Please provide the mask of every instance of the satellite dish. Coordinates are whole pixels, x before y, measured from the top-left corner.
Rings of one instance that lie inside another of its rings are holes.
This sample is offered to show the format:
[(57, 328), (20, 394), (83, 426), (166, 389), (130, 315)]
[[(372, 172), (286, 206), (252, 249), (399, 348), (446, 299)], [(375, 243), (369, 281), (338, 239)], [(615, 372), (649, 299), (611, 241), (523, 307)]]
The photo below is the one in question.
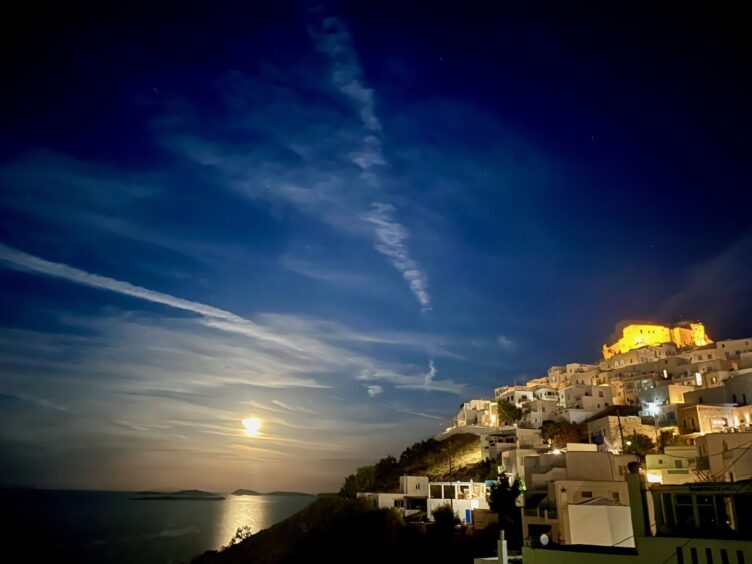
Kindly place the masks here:
[(547, 534), (545, 534), (545, 533), (541, 535), (539, 540), (542, 546), (547, 546), (549, 542), (549, 538)]

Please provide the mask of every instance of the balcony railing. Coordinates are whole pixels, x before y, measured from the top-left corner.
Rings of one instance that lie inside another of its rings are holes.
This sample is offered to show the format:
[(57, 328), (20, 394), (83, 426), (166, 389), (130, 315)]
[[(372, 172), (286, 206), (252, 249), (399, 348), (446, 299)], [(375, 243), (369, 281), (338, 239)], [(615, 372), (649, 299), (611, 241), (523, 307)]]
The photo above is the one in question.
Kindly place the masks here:
[(558, 519), (558, 515), (557, 510), (536, 508), (530, 509), (524, 509), (524, 516), (529, 517), (536, 517), (548, 520), (553, 520)]

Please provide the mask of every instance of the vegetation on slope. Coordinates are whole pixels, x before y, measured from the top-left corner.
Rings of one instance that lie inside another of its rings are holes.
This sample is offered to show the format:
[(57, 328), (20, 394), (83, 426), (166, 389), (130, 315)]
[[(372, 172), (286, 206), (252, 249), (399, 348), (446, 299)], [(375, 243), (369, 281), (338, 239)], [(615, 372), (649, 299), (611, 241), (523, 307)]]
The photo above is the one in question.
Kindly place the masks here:
[(498, 529), (490, 528), (476, 535), (468, 535), (461, 529), (455, 529), (454, 514), (423, 531), (415, 526), (406, 525), (399, 513), (390, 509), (376, 509), (363, 501), (347, 499), (338, 496), (318, 499), (298, 513), (279, 523), (219, 552), (215, 551), (207, 552), (193, 560), (193, 564), (285, 564), (302, 562), (353, 563), (409, 563), (421, 562), (471, 564), (474, 556), (487, 556), (494, 553)]
[(399, 488), (399, 477), (405, 475), (416, 475), (427, 476), (433, 481), (460, 480), (471, 480), (482, 481), (489, 477), (496, 478), (495, 467), (491, 462), (481, 460), (480, 451), (480, 438), (473, 434), (457, 434), (440, 441), (429, 439), (416, 443), (404, 450), (398, 459), (392, 456), (388, 456), (380, 460), (375, 464), (358, 468), (355, 473), (347, 477), (340, 492), (344, 497), (354, 498), (357, 492), (396, 492)]
[[(406, 524), (399, 513), (390, 509), (376, 509), (365, 501), (354, 499), (357, 491), (397, 491), (401, 475), (427, 475), (433, 480), (483, 480), (489, 477), (496, 478), (495, 464), (481, 460), (479, 436), (470, 434), (459, 434), (442, 441), (430, 439), (410, 445), (398, 458), (389, 456), (372, 465), (362, 467), (346, 479), (339, 496), (321, 497), (301, 511), (268, 529), (256, 533), (220, 551), (209, 551), (193, 560), (193, 564), (284, 564), (302, 562), (416, 563), (421, 562), (471, 564), (475, 556), (489, 556), (495, 553), (499, 530), (495, 525), (469, 535), (463, 528), (457, 528), (453, 512), (439, 512), (436, 523), (421, 527)], [(504, 494), (508, 488), (502, 488), (494, 497), (494, 504), (500, 508), (512, 498)]]

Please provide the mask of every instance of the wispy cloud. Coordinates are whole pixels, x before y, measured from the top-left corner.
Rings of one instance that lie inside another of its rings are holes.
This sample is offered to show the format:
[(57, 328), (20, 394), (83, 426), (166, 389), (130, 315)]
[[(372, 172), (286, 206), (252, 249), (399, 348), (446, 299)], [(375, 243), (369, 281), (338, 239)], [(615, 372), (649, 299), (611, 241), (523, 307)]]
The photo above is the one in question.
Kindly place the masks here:
[[(242, 375), (223, 374), (220, 378), (215, 374), (214, 382), (242, 384), (251, 382), (268, 387), (283, 387), (298, 386), (314, 388), (327, 386), (317, 380), (316, 375), (327, 373), (341, 374), (349, 372), (361, 380), (377, 380), (392, 381), (398, 388), (459, 392), (463, 387), (450, 381), (434, 381), (435, 369), (432, 361), (428, 373), (419, 378), (381, 367), (367, 355), (322, 340), (328, 333), (332, 341), (342, 340), (349, 332), (335, 325), (287, 316), (265, 316), (266, 326), (219, 308), (155, 291), (112, 278), (91, 273), (68, 265), (47, 260), (0, 244), (0, 261), (9, 267), (67, 280), (74, 283), (122, 294), (146, 301), (198, 314), (199, 325), (229, 334), (246, 337), (259, 344), (254, 347), (253, 360), (248, 358)], [(171, 356), (172, 350), (158, 350), (162, 360)], [(152, 332), (160, 332), (162, 338), (174, 337), (156, 327)], [(362, 335), (354, 341), (369, 342), (368, 336)], [(152, 375), (164, 369), (157, 364), (152, 371)], [(232, 345), (224, 344), (218, 348), (228, 349)], [(132, 367), (138, 363), (125, 363)]]
[[(332, 65), (331, 79), (333, 84), (349, 99), (359, 112), (363, 125), (369, 132), (363, 139), (361, 148), (350, 153), (351, 161), (362, 169), (361, 178), (374, 186), (378, 186), (378, 177), (372, 169), (386, 164), (382, 153), (380, 139), (376, 136), (382, 127), (376, 116), (373, 91), (364, 86), (362, 69), (353, 45), (352, 37), (343, 21), (335, 17), (326, 17), (320, 27), (311, 29), (311, 35), (318, 49), (329, 57)], [(408, 237), (407, 229), (394, 219), (396, 209), (391, 203), (373, 202), (370, 211), (359, 216), (373, 227), (376, 239), (376, 250), (388, 257), (392, 265), (400, 272), (418, 301), (423, 312), (431, 310), (431, 300), (428, 290), (427, 276), (410, 256), (405, 242)]]
[[(667, 319), (678, 320), (699, 319), (729, 326), (739, 311), (749, 293), (750, 287), (750, 279), (744, 267), (749, 264), (749, 258), (752, 254), (752, 233), (747, 233), (717, 254), (690, 267), (681, 279), (683, 283), (677, 291), (664, 300), (658, 312)], [(708, 333), (714, 338), (711, 326)]]
[(368, 395), (372, 398), (377, 396), (383, 392), (383, 390), (382, 386), (378, 385), (367, 385), (366, 388)]
[(411, 410), (403, 407), (399, 405), (390, 405), (389, 407), (396, 411), (400, 413), (406, 414), (434, 420), (444, 420), (444, 418), (434, 415), (420, 411)]
[(429, 370), (426, 372), (424, 380), (424, 385), (427, 389), (433, 384), (433, 380), (437, 372), (433, 361), (429, 361)]
[(509, 337), (505, 335), (499, 335), (497, 339), (499, 345), (505, 350), (509, 351), (513, 350), (517, 348), (516, 342)]
[(175, 308), (196, 313), (203, 316), (241, 323), (253, 323), (234, 314), (208, 305), (179, 298), (111, 278), (90, 273), (71, 266), (46, 260), (2, 244), (0, 244), (0, 260), (6, 262), (8, 266), (54, 277), (61, 278), (77, 283), (126, 295)]
[(173, 308), (195, 313), (204, 317), (206, 325), (229, 332), (241, 333), (251, 338), (268, 341), (283, 346), (296, 349), (306, 345), (265, 330), (252, 321), (227, 311), (202, 303), (188, 300), (152, 290), (108, 277), (95, 274), (61, 263), (53, 262), (0, 244), (0, 261), (4, 261), (10, 267), (68, 280), (72, 282), (129, 296), (150, 302), (164, 305)]
[(437, 371), (432, 360), (429, 364), (428, 370), (424, 373), (412, 374), (405, 374), (388, 369), (378, 368), (368, 368), (364, 369), (358, 374), (357, 379), (364, 381), (370, 381), (389, 382), (399, 389), (433, 391), (444, 392), (461, 395), (467, 391), (465, 385), (456, 383), (450, 380), (434, 380)]
[(373, 203), (371, 211), (360, 216), (366, 221), (374, 226), (374, 230), (377, 240), (376, 249), (389, 258), (392, 265), (402, 273), (403, 277), (408, 283), (411, 290), (419, 302), (423, 311), (431, 310), (431, 300), (428, 290), (428, 283), (426, 275), (421, 271), (418, 265), (410, 256), (405, 242), (409, 235), (406, 229), (400, 224), (392, 219), (395, 209), (391, 204), (379, 203)]
[(272, 403), (280, 407), (289, 412), (294, 413), (303, 413), (311, 415), (320, 415), (320, 413), (316, 411), (311, 409), (298, 406), (292, 406), (279, 400), (274, 399), (276, 400), (272, 400)]
[(359, 113), (364, 126), (370, 131), (381, 131), (381, 125), (375, 113), (374, 95), (372, 90), (364, 86), (362, 69), (354, 47), (352, 37), (343, 21), (336, 17), (327, 17), (322, 20), (320, 27), (311, 27), (311, 35), (318, 49), (329, 57), (332, 63), (331, 81), (353, 104)]

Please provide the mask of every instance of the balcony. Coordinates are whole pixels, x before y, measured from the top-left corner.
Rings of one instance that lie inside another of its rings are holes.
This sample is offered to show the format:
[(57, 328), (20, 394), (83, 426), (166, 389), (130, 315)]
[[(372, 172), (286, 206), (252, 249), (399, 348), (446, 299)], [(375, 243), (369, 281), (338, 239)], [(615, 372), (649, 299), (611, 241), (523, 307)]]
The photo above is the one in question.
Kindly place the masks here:
[(552, 509), (534, 508), (523, 509), (524, 516), (529, 517), (542, 519), (545, 521), (558, 520), (558, 515), (557, 511)]

